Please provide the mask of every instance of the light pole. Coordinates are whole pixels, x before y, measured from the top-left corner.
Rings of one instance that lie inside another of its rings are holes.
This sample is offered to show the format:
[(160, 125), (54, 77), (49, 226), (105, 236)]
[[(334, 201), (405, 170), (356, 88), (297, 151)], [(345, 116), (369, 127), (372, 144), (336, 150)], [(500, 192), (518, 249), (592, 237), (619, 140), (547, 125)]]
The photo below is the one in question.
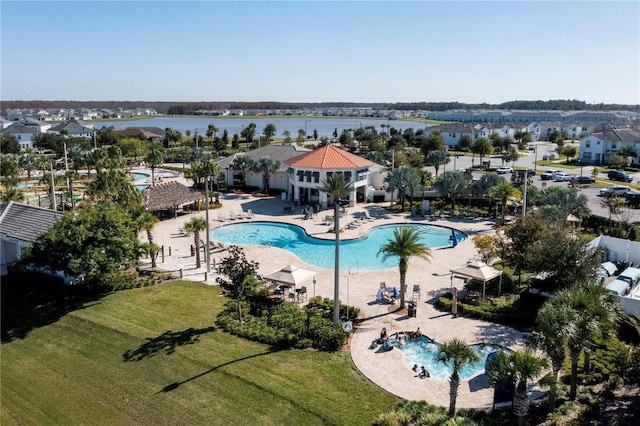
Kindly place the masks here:
[(307, 123), (311, 121), (312, 120), (305, 120), (305, 141), (307, 138)]
[(205, 188), (205, 196), (206, 208), (205, 212), (206, 230), (206, 244), (205, 253), (206, 261), (207, 273), (211, 273), (210, 262), (210, 247), (209, 224), (209, 190), (208, 192), (209, 184), (209, 176), (208, 173), (206, 177)]
[(534, 175), (537, 171), (537, 152), (538, 148), (539, 147), (535, 146), (534, 153), (535, 153), (534, 162)]
[(198, 129), (196, 128), (194, 132), (195, 147), (198, 148)]

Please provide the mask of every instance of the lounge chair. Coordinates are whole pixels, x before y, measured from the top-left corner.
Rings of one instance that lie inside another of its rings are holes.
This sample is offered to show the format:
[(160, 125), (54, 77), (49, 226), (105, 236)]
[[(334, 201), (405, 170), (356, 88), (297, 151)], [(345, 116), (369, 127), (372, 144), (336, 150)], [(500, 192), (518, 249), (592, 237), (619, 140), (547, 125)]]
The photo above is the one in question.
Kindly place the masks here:
[(252, 209), (248, 209), (246, 215), (249, 219), (255, 218), (254, 217), (254, 213), (253, 215)]
[(231, 211), (229, 214), (229, 218), (230, 220), (234, 220), (236, 219), (236, 215), (234, 211)]
[(414, 285), (413, 288), (412, 299), (415, 300), (420, 300), (420, 286), (418, 285)]
[(364, 219), (367, 220), (372, 221), (376, 219), (371, 216), (370, 215), (368, 211), (365, 211), (364, 214)]
[(223, 213), (219, 212), (218, 215), (218, 220), (222, 222), (226, 221), (226, 217)]

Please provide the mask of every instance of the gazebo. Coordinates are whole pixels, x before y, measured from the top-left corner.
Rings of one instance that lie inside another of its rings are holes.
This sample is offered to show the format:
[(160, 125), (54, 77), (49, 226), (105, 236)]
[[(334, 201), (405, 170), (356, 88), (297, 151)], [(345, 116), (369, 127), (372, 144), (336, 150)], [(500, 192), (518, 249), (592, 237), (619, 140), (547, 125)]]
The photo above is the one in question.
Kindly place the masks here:
[(500, 277), (499, 292), (500, 293), (503, 272), (491, 267), (484, 262), (476, 261), (470, 261), (465, 265), (450, 270), (451, 274), (451, 281), (454, 275), (460, 275), (469, 278), (475, 279), (483, 282), (482, 298), (485, 298), (486, 283), (491, 280), (497, 277)]
[(302, 288), (296, 290), (296, 286), (305, 282), (313, 278), (314, 280), (314, 296), (315, 294), (315, 280), (316, 272), (300, 268), (294, 265), (288, 265), (268, 275), (264, 276), (265, 280), (278, 283), (285, 287), (293, 287), (294, 293), (298, 293), (299, 297)]
[(143, 190), (142, 193), (145, 209), (151, 212), (160, 211), (170, 209), (174, 211), (174, 217), (176, 217), (178, 208), (184, 205), (204, 200), (204, 196), (200, 193), (191, 189), (176, 181), (162, 183), (153, 185)]

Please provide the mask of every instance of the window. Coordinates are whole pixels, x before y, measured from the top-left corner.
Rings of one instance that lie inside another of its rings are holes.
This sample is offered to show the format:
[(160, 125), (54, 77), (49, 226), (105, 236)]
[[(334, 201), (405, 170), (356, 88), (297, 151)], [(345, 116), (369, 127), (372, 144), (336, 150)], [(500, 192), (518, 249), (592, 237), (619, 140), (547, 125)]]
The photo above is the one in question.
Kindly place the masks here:
[(591, 144), (590, 145), (590, 141), (586, 141), (585, 143), (585, 147), (588, 148), (590, 148)]
[(612, 142), (612, 144), (611, 148), (613, 149), (617, 149), (617, 144), (616, 142)]
[(582, 155), (582, 160), (585, 161), (590, 161), (592, 158), (592, 153), (590, 152), (583, 152)]

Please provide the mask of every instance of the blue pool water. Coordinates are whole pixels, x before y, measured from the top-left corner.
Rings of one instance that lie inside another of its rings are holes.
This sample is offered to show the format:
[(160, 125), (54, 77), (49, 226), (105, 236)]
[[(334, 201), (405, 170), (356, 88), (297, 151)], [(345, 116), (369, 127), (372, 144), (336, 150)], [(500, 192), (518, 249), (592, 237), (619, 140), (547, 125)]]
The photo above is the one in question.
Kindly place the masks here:
[[(247, 222), (221, 226), (211, 231), (211, 237), (220, 242), (232, 244), (248, 244), (272, 246), (288, 250), (306, 263), (320, 267), (330, 269), (334, 269), (334, 240), (319, 239), (308, 236), (302, 228), (294, 225), (271, 222)], [(398, 224), (375, 227), (363, 238), (344, 240), (340, 241), (340, 269), (355, 272), (362, 270), (377, 270), (398, 267), (398, 258), (394, 256), (383, 261), (383, 256), (377, 254), (381, 246), (393, 238), (393, 228), (400, 226), (413, 226), (418, 227), (423, 231), (422, 242), (430, 248), (447, 246), (451, 246), (452, 229), (430, 225), (402, 225)], [(465, 234), (455, 229), (456, 241), (460, 242), (467, 238)]]
[(135, 185), (138, 190), (141, 191), (142, 191), (150, 186), (149, 184), (137, 184), (139, 185)]
[(137, 181), (146, 179), (150, 177), (150, 175), (145, 173), (135, 172), (131, 172), (133, 173), (129, 173), (134, 176), (134, 181)]
[[(450, 365), (437, 362), (435, 358), (440, 346), (437, 342), (430, 341), (423, 336), (418, 339), (413, 341), (406, 339), (403, 347), (399, 347), (393, 338), (389, 339), (395, 348), (400, 350), (404, 353), (407, 366), (410, 368), (417, 364), (419, 372), (422, 365), (429, 371), (431, 379), (448, 380), (452, 373), (452, 369)], [(484, 373), (486, 358), (490, 353), (498, 351), (508, 351), (506, 349), (491, 345), (471, 345), (480, 357), (480, 361), (476, 363), (466, 366), (459, 371), (460, 378), (464, 380), (469, 379), (479, 373)]]

